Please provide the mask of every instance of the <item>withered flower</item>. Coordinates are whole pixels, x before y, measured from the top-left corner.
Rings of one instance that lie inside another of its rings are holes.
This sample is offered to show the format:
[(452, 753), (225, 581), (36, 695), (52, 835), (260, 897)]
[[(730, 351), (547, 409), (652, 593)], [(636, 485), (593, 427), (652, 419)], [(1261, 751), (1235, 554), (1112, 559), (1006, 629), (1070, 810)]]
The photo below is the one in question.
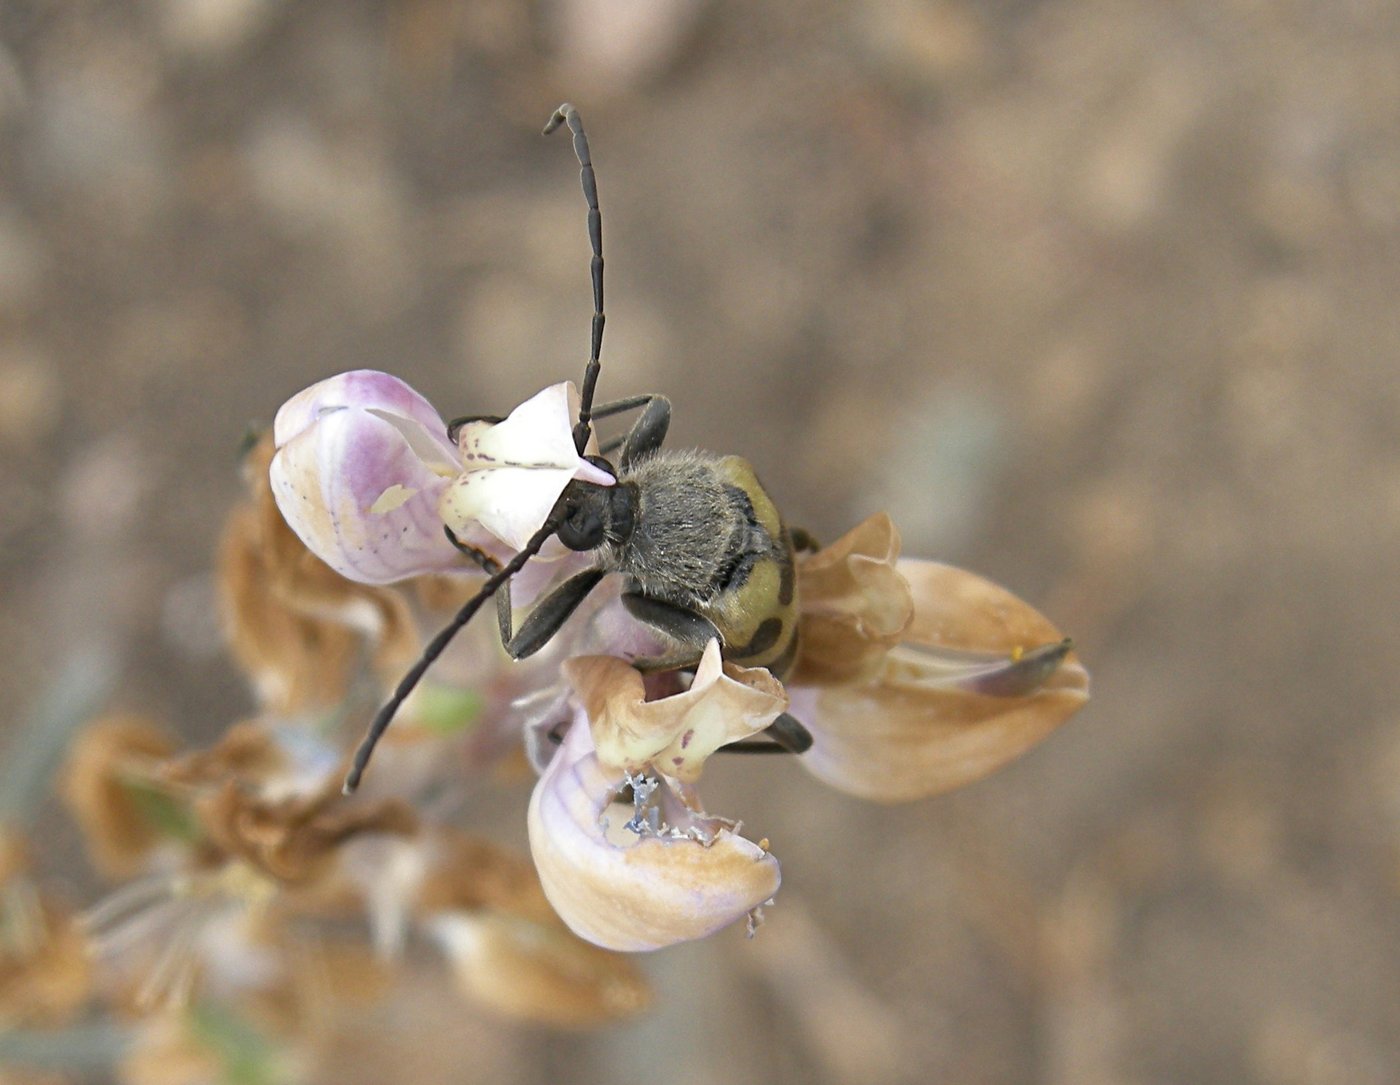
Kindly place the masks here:
[(144, 868), (152, 850), (163, 841), (186, 838), (189, 827), (181, 812), (167, 801), (154, 780), (157, 770), (175, 747), (167, 733), (147, 718), (129, 713), (102, 717), (87, 726), (76, 739), (60, 772), (58, 792), (82, 830), (90, 859), (102, 874), (112, 878), (129, 876)]
[(810, 727), (816, 742), (801, 762), (818, 777), (841, 790), (880, 802), (904, 802), (952, 789), (985, 776), (1043, 739), (1087, 701), (1088, 679), (1063, 634), (1026, 603), (986, 579), (941, 563), (898, 558), (899, 538), (887, 516), (874, 516), (799, 567), (801, 658), (788, 686), (794, 714)]
[(273, 499), (268, 470), (274, 451), (271, 435), (265, 435), (248, 453), (244, 464), (250, 500), (234, 510), (225, 526), (219, 554), (219, 584), (231, 651), (250, 677), (266, 709), (285, 714), (321, 711), (340, 705), (369, 655), (382, 678), (390, 680), (416, 657), (421, 639), (407, 598), (395, 591), (345, 579), (312, 553), (289, 527)]
[(424, 883), (418, 907), (423, 928), (445, 953), (464, 992), (477, 1002), (509, 1016), (557, 1026), (591, 1027), (635, 1016), (651, 1004), (649, 987), (629, 958), (584, 941), (567, 929), (546, 899), (532, 862), (484, 841), (457, 833), (442, 833), (433, 840), (433, 863)]
[[(600, 946), (629, 951), (654, 949), (707, 935), (756, 910), (779, 889), (779, 866), (763, 842), (756, 844), (739, 835), (737, 823), (705, 813), (692, 785), (706, 758), (720, 743), (762, 731), (788, 704), (779, 685), (767, 672), (720, 664), (718, 642), (710, 642), (691, 690), (652, 702), (643, 700), (641, 677), (625, 662), (605, 656), (566, 661), (563, 669), (579, 700), (571, 727), (533, 792), (528, 821), (531, 849), (547, 897), (572, 930)], [(630, 790), (630, 808), (619, 801)], [(616, 824), (630, 810), (631, 820)]]
[(0, 1027), (52, 1026), (71, 1018), (87, 1000), (91, 989), (91, 976), (85, 945), (72, 915), (64, 906), (36, 884), (29, 869), (25, 840), (14, 830), (0, 828)]

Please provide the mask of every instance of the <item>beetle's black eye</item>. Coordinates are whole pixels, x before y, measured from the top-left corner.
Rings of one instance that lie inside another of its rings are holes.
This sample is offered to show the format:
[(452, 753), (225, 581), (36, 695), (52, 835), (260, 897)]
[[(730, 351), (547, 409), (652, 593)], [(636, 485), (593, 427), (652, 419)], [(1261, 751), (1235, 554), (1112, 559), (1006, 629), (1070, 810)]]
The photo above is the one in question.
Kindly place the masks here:
[(557, 531), (557, 536), (564, 545), (573, 551), (585, 551), (594, 549), (601, 545), (605, 538), (604, 522), (595, 509), (588, 507), (583, 507), (575, 510), (566, 518)]

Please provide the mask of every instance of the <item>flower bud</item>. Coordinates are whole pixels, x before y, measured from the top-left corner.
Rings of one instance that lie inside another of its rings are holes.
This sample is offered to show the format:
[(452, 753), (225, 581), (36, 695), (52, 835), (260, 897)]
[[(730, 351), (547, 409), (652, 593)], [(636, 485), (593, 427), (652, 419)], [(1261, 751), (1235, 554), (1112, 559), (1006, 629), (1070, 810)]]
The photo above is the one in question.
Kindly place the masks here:
[(1024, 601), (981, 577), (944, 564), (897, 559), (897, 539), (885, 516), (872, 518), (800, 567), (802, 657), (789, 688), (793, 714), (813, 732), (814, 743), (800, 763), (837, 789), (878, 802), (900, 802), (936, 794), (982, 778), (1040, 741), (1088, 701), (1088, 677), (1062, 634)]
[(307, 388), (282, 406), (274, 424), (275, 455), (269, 472), (274, 495), (284, 518), (309, 549), (344, 577), (363, 583), (384, 584), (423, 574), (461, 569), (463, 559), (445, 537), (436, 505), (460, 468), (455, 447), (447, 440), (445, 423), (425, 400), (399, 379), (373, 371), (354, 371), (333, 377)]

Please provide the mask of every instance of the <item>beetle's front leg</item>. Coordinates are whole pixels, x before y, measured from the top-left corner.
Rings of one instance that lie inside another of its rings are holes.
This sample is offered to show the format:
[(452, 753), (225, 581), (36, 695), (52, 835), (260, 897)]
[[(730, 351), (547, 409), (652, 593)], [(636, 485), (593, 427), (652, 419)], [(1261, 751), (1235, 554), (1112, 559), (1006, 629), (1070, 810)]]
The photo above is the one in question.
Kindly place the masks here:
[(594, 420), (640, 407), (644, 408), (627, 433), (603, 444), (600, 450), (605, 456), (621, 448), (619, 466), (625, 468), (641, 457), (657, 451), (662, 445), (669, 427), (672, 406), (667, 398), (658, 394), (645, 394), (614, 402), (595, 409), (592, 414)]
[[(498, 625), (502, 645), (508, 647), (512, 637), (513, 618), (511, 598), (511, 585), (507, 581), (495, 595), (495, 601)], [(460, 552), (471, 559), (489, 575), (495, 575), (501, 569), (501, 564), (483, 550), (459, 539), (450, 527), (444, 526), (445, 533), (450, 543)]]
[(517, 632), (505, 640), (506, 651), (514, 659), (519, 660), (535, 654), (555, 635), (588, 594), (605, 577), (605, 570), (594, 567), (574, 575), (554, 589), (534, 607)]

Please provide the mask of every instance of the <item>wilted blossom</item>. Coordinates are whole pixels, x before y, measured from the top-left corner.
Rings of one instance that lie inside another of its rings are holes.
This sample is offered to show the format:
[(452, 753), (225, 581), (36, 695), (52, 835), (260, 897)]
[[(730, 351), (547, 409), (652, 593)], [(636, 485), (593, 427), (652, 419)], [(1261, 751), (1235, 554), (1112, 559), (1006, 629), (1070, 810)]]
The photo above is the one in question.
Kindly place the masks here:
[[(610, 657), (578, 657), (563, 664), (577, 704), (570, 729), (534, 791), (529, 814), (531, 848), (547, 896), (569, 926), (588, 940), (618, 950), (648, 950), (708, 935), (758, 908), (778, 890), (779, 865), (767, 849), (740, 836), (738, 824), (706, 814), (693, 787), (706, 759), (723, 744), (752, 736), (767, 727), (788, 704), (780, 684), (765, 671), (721, 664), (718, 641), (710, 641), (689, 690), (648, 702), (641, 675), (624, 661)], [(630, 803), (615, 804), (624, 789), (631, 792)]]
[(816, 741), (801, 763), (833, 787), (876, 802), (901, 802), (929, 796), (980, 779), (1041, 740), (1087, 701), (1088, 673), (1070, 656), (1068, 641), (1044, 617), (1009, 592), (971, 573), (940, 563), (899, 558), (899, 537), (888, 515), (875, 515), (799, 566), (801, 658), (788, 684), (794, 714), (812, 729)]

